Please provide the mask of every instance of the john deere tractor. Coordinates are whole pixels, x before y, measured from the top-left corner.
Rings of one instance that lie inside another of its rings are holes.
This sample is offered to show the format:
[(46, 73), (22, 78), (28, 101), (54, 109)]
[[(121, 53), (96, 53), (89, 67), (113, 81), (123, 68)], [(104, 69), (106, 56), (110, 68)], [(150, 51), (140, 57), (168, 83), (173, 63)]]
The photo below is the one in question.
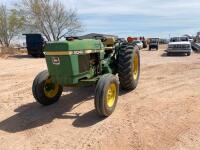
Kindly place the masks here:
[(111, 115), (115, 109), (117, 103), (119, 91), (119, 84), (121, 89), (127, 91), (132, 91), (137, 87), (140, 74), (140, 57), (139, 48), (135, 45), (129, 43), (125, 41), (121, 42), (113, 38), (102, 37), (101, 39), (87, 39), (69, 38), (65, 41), (53, 42), (47, 43), (44, 50), (48, 71), (46, 70), (38, 74), (33, 82), (32, 91), (35, 98), (40, 104), (45, 105), (50, 105), (58, 101), (62, 94), (64, 86), (76, 87), (85, 86), (96, 85), (95, 95), (94, 102), (96, 111), (99, 116), (107, 117)]

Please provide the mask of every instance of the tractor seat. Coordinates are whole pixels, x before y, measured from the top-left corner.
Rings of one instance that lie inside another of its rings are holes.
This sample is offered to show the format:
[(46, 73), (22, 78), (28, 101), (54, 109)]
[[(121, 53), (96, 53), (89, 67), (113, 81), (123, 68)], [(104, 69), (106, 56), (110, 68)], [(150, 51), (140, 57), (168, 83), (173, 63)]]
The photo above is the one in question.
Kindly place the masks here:
[(103, 42), (106, 47), (113, 47), (114, 46), (116, 42), (115, 38), (106, 38)]

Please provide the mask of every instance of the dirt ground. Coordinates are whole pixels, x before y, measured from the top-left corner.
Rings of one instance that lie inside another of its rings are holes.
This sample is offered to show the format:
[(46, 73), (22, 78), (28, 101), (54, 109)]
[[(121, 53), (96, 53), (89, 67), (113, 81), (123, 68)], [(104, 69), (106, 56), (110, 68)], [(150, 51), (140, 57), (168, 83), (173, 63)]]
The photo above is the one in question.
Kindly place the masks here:
[(25, 56), (14, 56), (7, 59), (0, 59), (0, 141), (0, 150), (58, 150), (85, 150), (89, 149), (106, 150), (199, 150), (200, 148), (200, 54), (192, 54), (190, 57), (186, 56), (179, 56), (167, 57), (163, 50), (155, 51), (141, 51), (141, 76), (139, 86), (135, 91), (128, 93), (120, 92), (119, 100), (116, 110), (113, 115), (105, 119), (101, 119), (96, 116), (93, 103), (94, 93), (94, 87), (73, 89), (74, 88), (66, 88), (60, 101), (52, 106), (44, 107), (36, 103), (32, 95), (31, 89), (33, 79), (38, 73), (46, 68), (45, 59), (35, 59)]

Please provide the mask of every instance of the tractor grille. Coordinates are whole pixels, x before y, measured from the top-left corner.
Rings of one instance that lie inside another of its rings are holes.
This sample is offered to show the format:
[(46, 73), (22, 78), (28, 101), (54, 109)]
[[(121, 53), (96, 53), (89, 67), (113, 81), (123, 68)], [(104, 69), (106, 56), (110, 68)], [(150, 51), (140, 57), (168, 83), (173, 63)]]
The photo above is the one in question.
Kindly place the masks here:
[(90, 63), (90, 56), (88, 55), (80, 55), (78, 56), (79, 66), (79, 72), (82, 73), (88, 71), (89, 71)]

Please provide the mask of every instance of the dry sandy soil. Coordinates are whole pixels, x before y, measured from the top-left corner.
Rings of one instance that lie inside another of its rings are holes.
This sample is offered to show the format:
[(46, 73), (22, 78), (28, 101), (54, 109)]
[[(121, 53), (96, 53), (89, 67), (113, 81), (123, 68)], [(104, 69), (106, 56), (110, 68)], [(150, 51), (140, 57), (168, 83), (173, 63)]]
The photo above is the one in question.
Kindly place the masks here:
[(179, 150), (200, 150), (200, 54), (193, 54), (189, 57), (185, 56), (166, 57), (163, 50), (150, 52), (145, 50), (141, 52), (142, 63), (141, 68), (141, 77), (139, 85), (135, 91), (128, 93), (120, 92), (119, 100), (116, 110), (113, 115), (105, 119), (101, 119), (96, 116), (93, 103), (94, 91), (94, 87), (73, 89), (71, 88), (66, 88), (60, 101), (52, 106), (44, 107), (36, 103), (31, 93), (32, 82), (37, 73), (45, 69), (46, 65), (44, 59), (35, 59), (24, 56), (9, 57), (8, 59), (0, 59), (0, 141), (0, 150), (59, 150), (65, 149), (68, 150), (82, 150), (86, 149), (109, 150)]

